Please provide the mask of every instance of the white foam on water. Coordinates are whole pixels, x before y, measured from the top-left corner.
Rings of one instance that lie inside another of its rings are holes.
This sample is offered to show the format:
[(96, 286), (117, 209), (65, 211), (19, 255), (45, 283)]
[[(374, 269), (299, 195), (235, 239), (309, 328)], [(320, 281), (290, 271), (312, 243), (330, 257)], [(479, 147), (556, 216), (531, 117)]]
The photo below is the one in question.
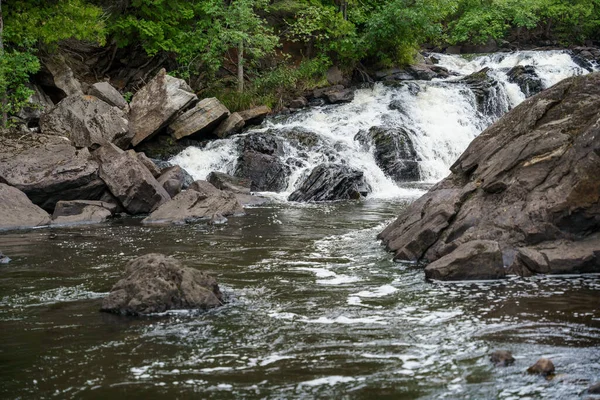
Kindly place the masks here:
[(384, 285), (371, 291), (365, 290), (352, 295), (355, 296), (365, 298), (375, 298), (384, 297), (394, 293), (398, 291), (398, 289), (390, 285)]
[(328, 386), (332, 386), (336, 385), (340, 383), (344, 383), (355, 382), (361, 378), (357, 378), (346, 376), (330, 376), (328, 377), (320, 378), (308, 381), (301, 382), (298, 386), (300, 387), (305, 386), (310, 386), (312, 387), (328, 385)]

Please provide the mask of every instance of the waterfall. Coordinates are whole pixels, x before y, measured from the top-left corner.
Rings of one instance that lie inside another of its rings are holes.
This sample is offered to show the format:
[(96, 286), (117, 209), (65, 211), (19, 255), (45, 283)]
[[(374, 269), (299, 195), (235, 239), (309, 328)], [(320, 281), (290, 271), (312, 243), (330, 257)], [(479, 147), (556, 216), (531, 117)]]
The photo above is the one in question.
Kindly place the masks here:
[[(453, 76), (429, 81), (413, 81), (387, 85), (378, 82), (371, 88), (357, 90), (353, 102), (341, 105), (331, 105), (308, 108), (287, 117), (271, 118), (258, 128), (254, 128), (232, 138), (212, 141), (203, 148), (189, 147), (171, 160), (184, 168), (196, 179), (204, 179), (212, 170), (234, 174), (238, 155), (239, 142), (244, 136), (263, 131), (277, 132), (286, 129), (301, 128), (317, 134), (320, 145), (310, 148), (301, 148), (290, 141), (284, 141), (285, 161), (292, 170), (287, 189), (280, 197), (285, 198), (314, 167), (325, 162), (342, 163), (362, 171), (373, 192), (370, 197), (387, 198), (418, 194), (415, 185), (394, 182), (378, 165), (373, 149), (354, 139), (358, 132), (379, 126), (389, 129), (401, 129), (408, 134), (416, 153), (421, 180), (430, 183), (438, 181), (448, 175), (450, 166), (476, 136), (505, 113), (525, 99), (526, 95), (518, 84), (511, 82), (508, 73), (515, 66), (533, 68), (543, 88), (547, 88), (567, 77), (589, 73), (579, 66), (566, 51), (525, 51), (511, 53), (500, 53), (468, 59), (460, 56), (435, 54), (438, 65), (447, 68)], [(494, 80), (494, 85), (486, 89), (485, 101), (478, 103), (478, 91), (461, 79), (488, 67), (488, 76)]]

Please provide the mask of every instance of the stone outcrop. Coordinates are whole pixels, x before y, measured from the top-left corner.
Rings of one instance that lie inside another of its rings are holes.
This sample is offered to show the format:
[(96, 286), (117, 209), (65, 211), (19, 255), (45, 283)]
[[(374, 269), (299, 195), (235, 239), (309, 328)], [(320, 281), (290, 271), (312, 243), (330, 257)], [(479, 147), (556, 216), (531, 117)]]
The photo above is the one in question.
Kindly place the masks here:
[(359, 199), (366, 196), (371, 192), (371, 188), (366, 182), (362, 171), (357, 170), (341, 164), (321, 164), (312, 170), (310, 174), (302, 183), (299, 188), (288, 197), (288, 201), (308, 202), (333, 201), (340, 200)]
[(379, 167), (390, 177), (397, 182), (418, 181), (421, 177), (418, 161), (418, 156), (409, 133), (406, 129), (402, 128), (392, 129), (387, 129), (383, 127), (373, 127), (368, 131), (361, 131), (353, 138), (366, 147), (373, 146), (375, 159)]
[[(451, 168), (452, 174), (411, 205), (378, 236), (389, 250), (394, 252), (397, 260), (435, 262), (472, 241), (496, 241), (502, 253), (503, 265), (511, 272), (518, 274), (600, 272), (600, 148), (600, 73), (593, 74), (570, 78), (527, 100), (507, 114), (476, 138)], [(469, 279), (486, 278), (488, 265), (474, 266)]]
[(118, 107), (120, 109), (124, 112), (129, 112), (129, 106), (124, 98), (110, 83), (106, 82), (99, 82), (92, 85), (88, 91), (88, 94), (96, 97), (112, 106)]
[(382, 81), (392, 82), (393, 81), (421, 80), (430, 81), (435, 78), (439, 78), (441, 79), (448, 78), (450, 75), (449, 71), (445, 68), (440, 66), (424, 64), (415, 64), (404, 68), (393, 68), (382, 70), (375, 72), (375, 79)]
[(158, 181), (172, 198), (179, 194), (183, 189), (187, 189), (193, 182), (193, 178), (182, 168), (176, 165), (164, 169), (161, 174), (157, 179)]
[(52, 217), (51, 225), (62, 225), (89, 224), (105, 222), (109, 218), (117, 211), (118, 206), (115, 204), (97, 201), (74, 200), (76, 201), (58, 201)]
[(536, 72), (534, 66), (524, 66), (518, 65), (511, 69), (507, 74), (509, 81), (518, 85), (523, 93), (528, 97), (532, 96), (541, 92), (544, 88), (543, 82)]
[(197, 97), (184, 80), (172, 77), (166, 74), (166, 70), (162, 69), (150, 82), (135, 94), (130, 105), (130, 111), (129, 115), (130, 125), (130, 130), (134, 136), (132, 142), (133, 146), (136, 146), (143, 141), (151, 137), (170, 122), (178, 113), (197, 101)]
[(159, 206), (171, 199), (169, 195), (148, 169), (139, 161), (136, 155), (129, 152), (125, 152), (111, 144), (99, 148), (93, 153), (100, 163), (99, 175), (106, 184), (110, 191), (130, 214), (143, 214), (152, 212)]
[(68, 137), (74, 146), (81, 148), (85, 147), (95, 148), (107, 143), (113, 143), (123, 149), (128, 147), (131, 142), (132, 136), (129, 131), (129, 124), (123, 111), (117, 107), (112, 106), (96, 97), (88, 95), (73, 95), (64, 99), (40, 118), (40, 128), (43, 133)]
[(204, 272), (196, 269), (182, 266), (180, 262), (173, 258), (160, 254), (149, 254), (132, 260), (126, 267), (127, 276), (117, 282), (103, 301), (101, 311), (127, 315), (144, 315), (164, 312), (169, 310), (194, 309), (208, 309), (222, 305), (222, 295), (215, 279)]
[(48, 225), (50, 222), (50, 216), (44, 210), (32, 203), (30, 199), (21, 191), (13, 187), (0, 183), (0, 230), (16, 229), (34, 227)]
[(169, 130), (172, 137), (177, 140), (185, 137), (214, 131), (219, 125), (223, 121), (230, 115), (229, 111), (217, 98), (208, 98), (202, 100), (194, 107), (176, 118), (169, 126)]
[(98, 164), (91, 156), (87, 148), (78, 150), (70, 144), (67, 138), (49, 135), (27, 135), (11, 134), (2, 137), (0, 141), (0, 181), (15, 187), (22, 191), (36, 204), (48, 211), (52, 211), (59, 200), (97, 200), (107, 187), (98, 175)]
[(270, 107), (264, 106), (260, 106), (250, 109), (239, 112), (239, 116), (244, 120), (246, 126), (255, 125), (260, 125), (271, 111)]
[(186, 190), (178, 194), (170, 201), (161, 206), (149, 216), (142, 221), (147, 224), (179, 224), (192, 223), (200, 221), (209, 221), (215, 214), (219, 214), (223, 216), (240, 215), (244, 213), (243, 209), (233, 193), (225, 192), (216, 188), (206, 181), (196, 181)]
[(220, 138), (227, 138), (240, 131), (245, 125), (245, 121), (239, 113), (235, 112), (230, 115), (222, 122), (219, 125), (214, 131), (213, 134)]

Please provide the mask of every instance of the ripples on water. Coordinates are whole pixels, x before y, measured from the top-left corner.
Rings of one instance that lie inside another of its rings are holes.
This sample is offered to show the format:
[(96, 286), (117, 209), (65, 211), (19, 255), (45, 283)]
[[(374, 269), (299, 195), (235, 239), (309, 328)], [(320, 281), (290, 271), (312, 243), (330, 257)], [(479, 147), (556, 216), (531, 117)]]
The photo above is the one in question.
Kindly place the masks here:
[[(15, 261), (0, 268), (0, 398), (105, 398), (112, 395), (130, 398), (261, 398), (528, 399), (574, 399), (600, 375), (600, 316), (597, 309), (600, 281), (596, 276), (516, 279), (501, 282), (425, 283), (422, 270), (409, 265), (393, 263), (374, 237), (406, 202), (396, 200), (311, 206), (277, 205), (252, 209), (246, 217), (230, 219), (228, 225), (216, 227), (198, 225), (149, 229), (130, 219), (92, 228), (47, 229), (0, 234), (0, 248)], [(152, 251), (164, 252), (216, 275), (229, 301), (225, 307), (205, 313), (174, 312), (152, 318), (127, 318), (98, 312), (101, 299), (122, 274), (125, 261)], [(550, 381), (522, 373), (541, 356), (552, 358), (557, 366), (558, 376)], [(486, 355), (495, 349), (510, 349), (517, 359), (515, 366), (497, 369), (491, 367)]]

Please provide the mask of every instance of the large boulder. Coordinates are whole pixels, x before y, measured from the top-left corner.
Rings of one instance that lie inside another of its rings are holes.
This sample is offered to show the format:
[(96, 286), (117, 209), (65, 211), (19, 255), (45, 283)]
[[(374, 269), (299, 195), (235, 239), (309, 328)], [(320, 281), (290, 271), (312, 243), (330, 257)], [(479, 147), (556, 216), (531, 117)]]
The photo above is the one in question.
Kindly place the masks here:
[(413, 261), (428, 260), (432, 262), (452, 253), (466, 243), (483, 240), (497, 242), (502, 253), (504, 266), (518, 274), (549, 273), (600, 272), (600, 152), (600, 72), (570, 78), (523, 102), (476, 138), (451, 168), (452, 173), (409, 207), (378, 236), (397, 259)]
[(50, 216), (44, 210), (32, 203), (30, 199), (21, 191), (13, 187), (0, 183), (0, 218), (0, 230), (25, 228), (48, 225), (50, 222)]
[(124, 98), (110, 83), (106, 82), (99, 82), (92, 85), (88, 91), (88, 94), (96, 97), (112, 106), (118, 107), (120, 109), (125, 112), (129, 112), (129, 106), (127, 102)]
[(240, 131), (245, 125), (245, 121), (239, 113), (235, 112), (230, 115), (223, 121), (219, 125), (214, 131), (213, 134), (220, 138), (227, 138)]
[(266, 132), (261, 133), (256, 133), (245, 137), (241, 142), (241, 154), (238, 159), (234, 176), (252, 181), (251, 191), (266, 191), (279, 192), (287, 189), (287, 180), (291, 173), (290, 167), (283, 162), (280, 157), (284, 155), (283, 145), (283, 141), (272, 133)]
[(94, 201), (76, 200), (74, 201), (59, 201), (57, 204), (52, 216), (52, 225), (64, 225), (89, 224), (105, 222), (109, 218), (117, 211), (117, 205), (112, 203), (107, 203), (100, 201)]
[(239, 116), (244, 120), (246, 126), (253, 125), (257, 125), (261, 124), (271, 111), (272, 110), (268, 107), (264, 105), (250, 109), (239, 112)]
[(421, 177), (418, 161), (418, 156), (411, 137), (408, 131), (403, 128), (389, 129), (382, 127), (373, 127), (367, 131), (359, 131), (354, 139), (366, 147), (372, 146), (377, 165), (389, 176), (396, 182), (419, 181)]
[(132, 142), (133, 146), (136, 146), (143, 141), (151, 137), (170, 122), (178, 113), (197, 101), (197, 97), (184, 80), (167, 75), (163, 68), (150, 82), (135, 94), (130, 105), (130, 111), (129, 115), (130, 125), (130, 130), (134, 136)]
[(215, 215), (227, 216), (234, 215), (240, 215), (244, 213), (243, 209), (233, 193), (223, 191), (216, 188), (206, 181), (196, 181), (186, 190), (180, 193), (171, 200), (161, 206), (149, 216), (143, 220), (144, 223), (151, 224), (179, 224), (192, 223), (200, 221), (208, 221)]
[(113, 143), (122, 148), (128, 147), (131, 142), (132, 136), (129, 131), (129, 124), (123, 111), (117, 107), (112, 106), (96, 97), (88, 95), (73, 95), (64, 99), (40, 118), (40, 130), (45, 134), (64, 136), (69, 138), (74, 146), (81, 148), (85, 147), (94, 148), (107, 143)]
[(110, 191), (120, 202), (129, 214), (141, 214), (153, 212), (157, 207), (171, 199), (169, 195), (148, 169), (142, 164), (134, 153), (122, 151), (114, 145), (110, 144), (99, 148), (94, 153), (100, 164), (99, 176), (104, 180)]
[(251, 186), (252, 182), (248, 179), (238, 178), (221, 172), (213, 171), (208, 175), (207, 180), (209, 182), (218, 189), (235, 193), (246, 194), (251, 194)]
[(0, 141), (0, 181), (15, 187), (22, 191), (36, 204), (48, 211), (52, 211), (59, 200), (95, 200), (99, 198), (107, 187), (98, 175), (98, 164), (93, 158), (87, 148), (78, 150), (70, 144), (67, 138), (55, 136), (34, 134), (30, 135), (10, 134), (3, 137)]
[(365, 197), (371, 192), (371, 188), (366, 182), (364, 178), (363, 172), (340, 164), (321, 164), (312, 170), (310, 174), (302, 183), (299, 188), (288, 197), (288, 201), (311, 202), (329, 201), (358, 199)]
[(518, 85), (523, 93), (528, 97), (532, 96), (541, 92), (544, 88), (543, 83), (533, 66), (523, 66), (519, 65), (512, 68), (507, 74), (509, 81)]
[(126, 315), (144, 315), (164, 312), (170, 310), (193, 309), (207, 309), (222, 305), (222, 295), (215, 279), (202, 271), (192, 268), (182, 266), (180, 262), (173, 258), (160, 254), (149, 254), (132, 260), (126, 267), (127, 276), (116, 283), (102, 303), (102, 311)]
[(218, 125), (230, 115), (229, 111), (217, 98), (208, 98), (202, 100), (194, 107), (176, 118), (169, 126), (169, 130), (172, 137), (177, 140), (189, 136), (213, 132)]

